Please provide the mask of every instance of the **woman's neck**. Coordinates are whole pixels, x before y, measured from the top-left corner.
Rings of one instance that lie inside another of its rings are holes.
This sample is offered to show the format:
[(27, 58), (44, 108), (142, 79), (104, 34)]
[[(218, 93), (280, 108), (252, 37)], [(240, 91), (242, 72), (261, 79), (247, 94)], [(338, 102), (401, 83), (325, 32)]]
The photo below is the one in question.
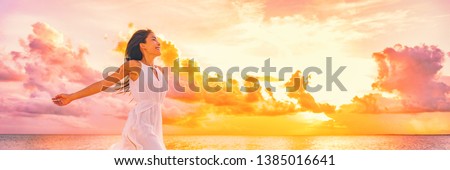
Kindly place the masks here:
[(152, 66), (154, 64), (153, 61), (154, 58), (150, 60), (151, 59), (147, 59), (149, 58), (144, 56), (143, 57), (141, 61), (143, 63), (147, 65)]

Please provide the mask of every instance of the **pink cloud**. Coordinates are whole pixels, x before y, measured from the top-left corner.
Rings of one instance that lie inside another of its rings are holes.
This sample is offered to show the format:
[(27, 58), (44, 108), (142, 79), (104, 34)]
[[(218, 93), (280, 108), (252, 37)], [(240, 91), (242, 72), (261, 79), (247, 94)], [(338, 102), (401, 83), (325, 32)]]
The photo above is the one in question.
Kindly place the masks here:
[(0, 71), (0, 81), (20, 81), (24, 79), (25, 79), (25, 74), (23, 74), (14, 69), (7, 65), (6, 66), (3, 62), (1, 63), (0, 64), (0, 68), (3, 68)]
[[(121, 99), (117, 96), (113, 96), (107, 93), (100, 94), (96, 95), (103, 100), (97, 100), (94, 98), (87, 98), (76, 101), (65, 107), (61, 107), (54, 105), (51, 101), (51, 97), (59, 93), (65, 93), (77, 91), (96, 81), (100, 80), (102, 73), (91, 68), (87, 64), (85, 59), (88, 52), (87, 47), (74, 48), (68, 40), (60, 33), (46, 24), (38, 22), (32, 25), (33, 29), (33, 33), (28, 36), (26, 40), (20, 40), (20, 44), (23, 49), (20, 51), (14, 51), (0, 56), (2, 60), (0, 74), (0, 86), (2, 94), (0, 97), (0, 113), (4, 115), (8, 115), (9, 119), (24, 117), (34, 117), (38, 121), (64, 120), (64, 124), (70, 127), (76, 127), (80, 125), (80, 118), (86, 119), (94, 115), (101, 115), (122, 118), (129, 110), (128, 101)], [(52, 120), (40, 120), (46, 116), (52, 115)], [(85, 127), (91, 127), (88, 125), (82, 125)]]
[(376, 89), (388, 92), (398, 91), (403, 100), (403, 104), (407, 110), (414, 111), (446, 111), (450, 110), (450, 101), (446, 95), (450, 92), (450, 86), (449, 86), (442, 82), (437, 81), (439, 72), (442, 67), (445, 56), (444, 52), (435, 46), (428, 46), (424, 45), (420, 46), (410, 47), (399, 45), (397, 45), (393, 48), (386, 48), (383, 52), (374, 54), (374, 57), (379, 67), (379, 72), (377, 80), (372, 86)]
[(411, 47), (400, 45), (396, 45), (385, 49), (382, 52), (374, 53), (373, 57), (378, 65), (378, 77), (372, 85), (373, 89), (397, 95), (399, 97), (393, 98), (386, 98), (379, 94), (368, 94), (362, 97), (355, 97), (351, 104), (342, 105), (340, 111), (346, 112), (369, 113), (410, 113), (427, 112), (450, 111), (450, 100), (448, 96), (450, 92), (450, 87), (446, 82), (447, 76), (440, 76), (439, 72), (443, 66), (445, 54), (442, 50), (435, 46), (426, 46), (426, 45)]

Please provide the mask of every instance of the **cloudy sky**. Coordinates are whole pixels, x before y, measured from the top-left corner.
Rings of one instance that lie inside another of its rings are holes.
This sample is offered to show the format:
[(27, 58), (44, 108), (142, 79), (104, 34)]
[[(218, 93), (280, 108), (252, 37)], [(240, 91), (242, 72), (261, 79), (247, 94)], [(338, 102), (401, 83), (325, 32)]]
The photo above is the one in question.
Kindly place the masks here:
[[(318, 1), (297, 0), (227, 1), (83, 1), (49, 0), (37, 2), (17, 0), (9, 0), (0, 2), (0, 113), (0, 133), (70, 133), (117, 134), (121, 132), (128, 112), (134, 105), (130, 96), (111, 93), (102, 93), (78, 100), (65, 107), (58, 107), (51, 102), (51, 97), (59, 93), (72, 93), (101, 79), (103, 70), (108, 67), (119, 66), (123, 63), (123, 54), (119, 47), (137, 29), (150, 28), (160, 37), (163, 44), (163, 55), (158, 60), (161, 65), (174, 58), (188, 59), (194, 58), (202, 70), (212, 65), (226, 70), (234, 66), (244, 67), (249, 66), (262, 67), (268, 58), (278, 71), (282, 67), (293, 67), (295, 71), (288, 73), (285, 81), (272, 80), (280, 90), (272, 92), (263, 88), (253, 93), (231, 92), (204, 93), (180, 93), (173, 91), (169, 93), (163, 109), (165, 134), (246, 135), (379, 134), (413, 134), (450, 133), (450, 3), (444, 0), (421, 1), (417, 0), (371, 1), (362, 0)], [(324, 88), (318, 92), (297, 91), (288, 93), (281, 90), (294, 79), (302, 76), (295, 72), (314, 66), (323, 69), (323, 75), (312, 74), (309, 81), (312, 86), (326, 84), (326, 57), (332, 57), (333, 72), (341, 66), (347, 66), (338, 77), (348, 91), (341, 91), (335, 84), (330, 92)], [(233, 77), (236, 81), (233, 88), (246, 83), (238, 77)], [(263, 77), (262, 71), (252, 76)]]

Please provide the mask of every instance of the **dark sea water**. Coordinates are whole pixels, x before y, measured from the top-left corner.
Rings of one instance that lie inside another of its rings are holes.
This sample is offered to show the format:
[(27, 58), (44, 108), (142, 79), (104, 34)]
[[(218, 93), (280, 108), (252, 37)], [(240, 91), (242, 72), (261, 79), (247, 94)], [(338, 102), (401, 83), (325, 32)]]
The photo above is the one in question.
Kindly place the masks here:
[[(205, 149), (218, 150), (284, 150), (450, 150), (450, 135), (377, 135), (375, 136), (163, 136), (167, 149), (184, 150), (188, 149), (191, 150)], [(92, 150), (102, 150), (107, 149), (113, 144), (120, 140), (120, 135), (0, 135), (0, 150)]]

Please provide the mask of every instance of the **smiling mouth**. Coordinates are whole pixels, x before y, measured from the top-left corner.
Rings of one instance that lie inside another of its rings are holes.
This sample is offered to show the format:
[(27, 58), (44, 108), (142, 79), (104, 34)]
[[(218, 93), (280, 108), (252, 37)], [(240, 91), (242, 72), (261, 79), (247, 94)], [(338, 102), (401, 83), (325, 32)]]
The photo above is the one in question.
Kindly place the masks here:
[(160, 47), (156, 47), (155, 50), (156, 48), (159, 52), (160, 51)]

